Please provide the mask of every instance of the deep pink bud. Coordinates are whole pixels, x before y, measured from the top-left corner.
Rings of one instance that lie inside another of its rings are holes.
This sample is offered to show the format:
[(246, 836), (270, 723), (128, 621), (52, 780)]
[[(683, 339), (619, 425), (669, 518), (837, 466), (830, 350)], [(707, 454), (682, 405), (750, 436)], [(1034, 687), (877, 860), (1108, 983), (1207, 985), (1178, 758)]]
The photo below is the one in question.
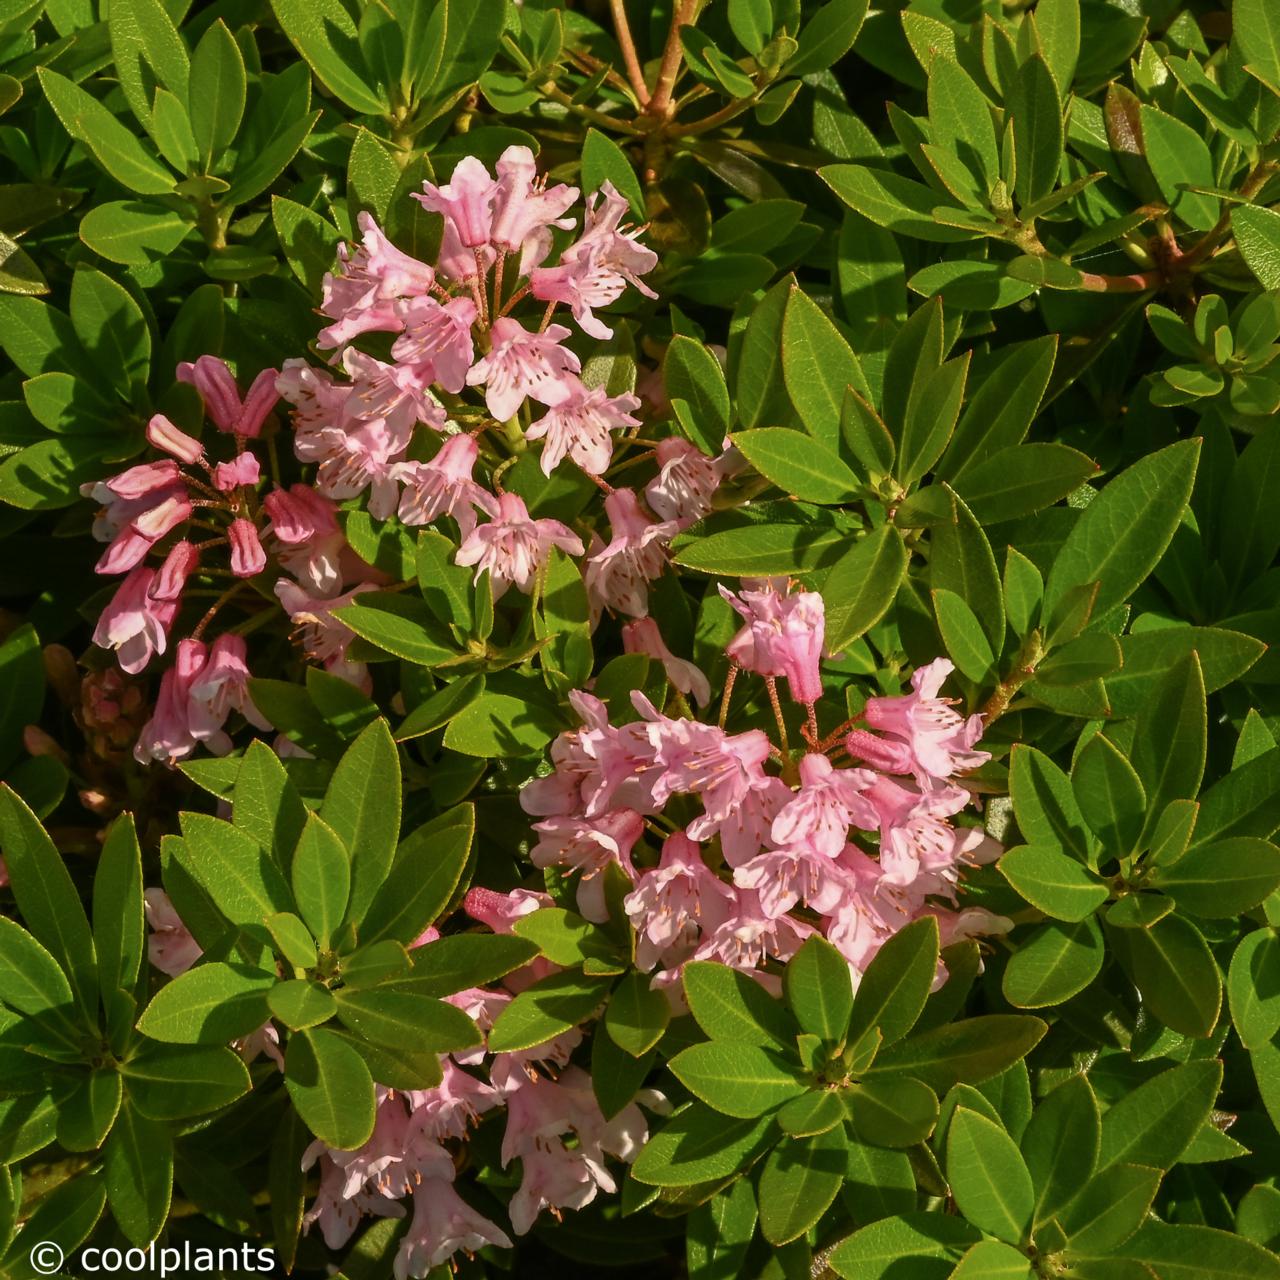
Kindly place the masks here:
[(128, 500), (139, 499), (159, 490), (175, 486), (182, 480), (176, 463), (171, 458), (137, 465), (100, 484), (108, 492), (101, 494), (97, 493), (98, 485), (82, 486), (82, 491), (89, 490), (88, 494), (104, 504), (110, 501), (112, 496)]
[(194, 386), (204, 401), (206, 412), (220, 430), (232, 431), (240, 415), (241, 403), (235, 380), (225, 362), (211, 355), (203, 355), (194, 362), (184, 362), (177, 366), (177, 378)]
[(146, 439), (155, 447), (190, 465), (199, 461), (204, 455), (204, 449), (200, 442), (177, 427), (164, 414), (156, 414), (150, 421), (146, 430)]
[(149, 599), (160, 601), (176, 601), (180, 597), (187, 579), (199, 563), (199, 552), (191, 542), (183, 540), (174, 544), (161, 566), (148, 592)]
[(139, 534), (153, 542), (163, 537), (190, 517), (192, 510), (192, 505), (184, 492), (171, 496), (134, 519), (132, 527)]
[(854, 729), (846, 735), (845, 744), (850, 756), (864, 761), (881, 772), (895, 774), (910, 774), (915, 766), (915, 757), (908, 743), (890, 740), (861, 729)]
[(258, 374), (245, 396), (235, 429), (240, 436), (257, 437), (266, 418), (281, 397), (275, 386), (280, 372), (275, 369), (267, 369)]
[(228, 535), (231, 547), (231, 567), (234, 574), (240, 577), (250, 577), (260, 573), (266, 566), (266, 557), (255, 526), (248, 519), (238, 518), (232, 522), (228, 530)]

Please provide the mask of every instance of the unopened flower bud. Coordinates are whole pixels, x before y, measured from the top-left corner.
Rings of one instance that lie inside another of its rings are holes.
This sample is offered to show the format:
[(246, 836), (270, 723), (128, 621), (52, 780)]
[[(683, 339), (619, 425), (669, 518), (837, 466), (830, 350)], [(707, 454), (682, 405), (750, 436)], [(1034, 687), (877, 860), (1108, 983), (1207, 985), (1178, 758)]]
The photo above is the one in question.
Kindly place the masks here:
[(170, 454), (174, 458), (189, 465), (200, 461), (204, 455), (204, 450), (200, 442), (176, 426), (165, 415), (157, 414), (150, 421), (146, 430), (147, 440), (152, 446)]

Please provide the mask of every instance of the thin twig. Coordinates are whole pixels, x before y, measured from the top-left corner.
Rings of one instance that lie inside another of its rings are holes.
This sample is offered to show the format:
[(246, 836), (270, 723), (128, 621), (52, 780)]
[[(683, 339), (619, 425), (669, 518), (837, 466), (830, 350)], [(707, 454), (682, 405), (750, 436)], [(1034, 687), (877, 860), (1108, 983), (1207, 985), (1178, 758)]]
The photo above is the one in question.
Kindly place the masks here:
[(625, 0), (610, 0), (616, 36), (621, 50), (628, 78), (642, 108), (649, 102), (649, 94), (643, 75), (625, 7)]

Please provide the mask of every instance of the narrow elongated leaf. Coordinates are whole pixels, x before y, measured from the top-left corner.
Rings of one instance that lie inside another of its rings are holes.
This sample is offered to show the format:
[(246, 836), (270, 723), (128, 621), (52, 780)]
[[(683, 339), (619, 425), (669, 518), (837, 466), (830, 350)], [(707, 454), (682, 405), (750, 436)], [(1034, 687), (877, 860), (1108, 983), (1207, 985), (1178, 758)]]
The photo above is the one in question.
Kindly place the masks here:
[(331, 827), (314, 814), (309, 814), (292, 860), (291, 874), (295, 900), (301, 915), (322, 949), (328, 949), (332, 935), (342, 920), (347, 907), (351, 880), (351, 857), (346, 847)]
[(1250, 1049), (1264, 1045), (1271, 1041), (1280, 1029), (1280, 937), (1273, 928), (1261, 928), (1247, 933), (1237, 945), (1230, 964), (1227, 987), (1232, 1020), (1243, 1045)]
[(778, 1055), (752, 1044), (713, 1040), (684, 1049), (670, 1061), (670, 1069), (692, 1093), (717, 1111), (739, 1118), (755, 1118), (804, 1093), (806, 1087)]
[(788, 964), (784, 976), (784, 991), (787, 1003), (803, 1030), (831, 1042), (843, 1041), (853, 1008), (853, 993), (847, 961), (831, 944), (816, 936), (807, 940)]
[(847, 388), (851, 387), (868, 401), (873, 397), (856, 355), (833, 322), (809, 296), (798, 288), (792, 288), (786, 303), (782, 328), (782, 359), (784, 378), (789, 396), (808, 434), (833, 454), (838, 447), (842, 409)]
[(107, 1196), (117, 1223), (134, 1247), (143, 1248), (157, 1236), (168, 1214), (172, 1194), (173, 1174), (173, 1142), (168, 1127), (146, 1118), (126, 1101), (118, 1117), (104, 1150)]
[(781, 428), (763, 428), (736, 433), (729, 438), (758, 471), (787, 493), (801, 500), (823, 504), (833, 504), (849, 501), (859, 488), (859, 479), (831, 448), (819, 439), (812, 439), (797, 431)]
[(900, 532), (887, 523), (863, 536), (831, 567), (822, 588), (826, 612), (826, 638), (832, 651), (837, 652), (875, 625), (887, 612), (897, 595), (909, 562), (909, 555)]
[(1035, 1196), (1030, 1174), (1016, 1145), (1003, 1129), (975, 1111), (960, 1107), (955, 1113), (947, 1129), (946, 1169), (953, 1196), (967, 1219), (984, 1230), (1011, 1244), (1019, 1244), (1031, 1225)]
[(360, 1055), (338, 1035), (323, 1028), (295, 1032), (290, 1036), (285, 1058), (285, 1084), (295, 1106), (312, 1133), (332, 1147), (347, 1150), (361, 1146), (371, 1136), (376, 1114), (374, 1086), (368, 1069)]
[(727, 966), (708, 962), (694, 961), (684, 967), (682, 976), (684, 991), (694, 1018), (705, 1033), (714, 1040), (736, 1041), (761, 1047), (788, 1048), (794, 1045), (797, 1028), (781, 1003), (769, 997), (760, 986), (738, 971)]
[(1101, 1169), (1119, 1161), (1168, 1169), (1178, 1160), (1204, 1124), (1214, 1105), (1222, 1077), (1222, 1064), (1215, 1060), (1200, 1060), (1172, 1067), (1125, 1094), (1103, 1115), (1099, 1163)]
[(1082, 1074), (1071, 1077), (1051, 1092), (1035, 1109), (1020, 1142), (1020, 1148), (1035, 1187), (1034, 1223), (1039, 1224), (1050, 1219), (1090, 1181), (1097, 1166), (1101, 1139), (1101, 1123), (1096, 1098), (1086, 1076)]
[(1070, 857), (1048, 846), (1024, 845), (1010, 850), (999, 860), (999, 869), (1012, 886), (1028, 901), (1055, 919), (1074, 922), (1084, 920), (1109, 898), (1109, 890), (1099, 877)]
[(854, 1043), (873, 1027), (880, 1027), (883, 1045), (891, 1045), (909, 1033), (919, 1017), (935, 978), (939, 951), (939, 938), (936, 919), (925, 917), (898, 931), (878, 951), (864, 973), (854, 997), (849, 1025), (848, 1041)]
[(833, 1129), (824, 1133), (801, 1139), (783, 1139), (766, 1158), (759, 1185), (760, 1227), (765, 1239), (775, 1246), (783, 1245), (800, 1236), (822, 1217), (840, 1190), (846, 1168), (845, 1139), (842, 1130)]

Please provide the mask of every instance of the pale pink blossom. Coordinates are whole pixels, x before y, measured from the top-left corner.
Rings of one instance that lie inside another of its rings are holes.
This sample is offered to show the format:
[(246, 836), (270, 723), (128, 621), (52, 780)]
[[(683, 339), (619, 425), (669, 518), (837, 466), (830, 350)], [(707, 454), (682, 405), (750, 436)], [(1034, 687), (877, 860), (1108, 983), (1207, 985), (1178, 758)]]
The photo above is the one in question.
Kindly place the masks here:
[(410, 1226), (400, 1243), (393, 1266), (395, 1280), (423, 1277), (458, 1252), (472, 1254), (489, 1245), (510, 1249), (513, 1243), (503, 1230), (464, 1201), (446, 1179), (430, 1178), (415, 1187), (413, 1195), (413, 1215)]
[(659, 472), (645, 487), (646, 502), (662, 520), (673, 522), (682, 531), (712, 511), (713, 498), (722, 478), (723, 468), (720, 460), (709, 458), (687, 440), (672, 435), (660, 441), (655, 451)]
[(699, 846), (679, 831), (665, 840), (657, 867), (640, 874), (634, 890), (624, 900), (624, 908), (637, 934), (636, 965), (644, 973), (659, 963), (667, 968), (691, 954), (704, 931), (713, 931), (732, 915), (736, 906), (735, 892), (707, 867), (700, 854)]
[(545, 176), (538, 176), (532, 150), (522, 146), (512, 146), (505, 150), (495, 166), (498, 183), (490, 234), (491, 244), (504, 253), (522, 252), (519, 274), (526, 275), (546, 257), (551, 245), (550, 228), (569, 230), (575, 224), (572, 217), (562, 217), (578, 197), (579, 189), (563, 184), (547, 187)]
[(134, 748), (135, 759), (144, 764), (155, 761), (171, 764), (190, 755), (196, 746), (196, 738), (192, 731), (190, 693), (191, 687), (207, 660), (207, 648), (199, 639), (183, 638), (177, 645), (174, 665), (163, 674), (151, 719), (143, 727)]
[(275, 547), (275, 555), (282, 567), (313, 589), (318, 596), (332, 595), (341, 589), (344, 576), (344, 561), (354, 558), (336, 520), (334, 504), (316, 493), (309, 485), (293, 484), (288, 491), (276, 489), (262, 500), (270, 522), (270, 528), (279, 545)]
[(259, 372), (242, 401), (237, 383), (225, 361), (210, 355), (203, 355), (194, 362), (184, 362), (177, 366), (177, 379), (194, 385), (203, 398), (207, 415), (220, 430), (244, 437), (259, 436), (264, 421), (280, 398), (276, 389), (277, 370), (267, 369)]
[(542, 332), (530, 332), (513, 318), (503, 316), (494, 321), (490, 331), (491, 350), (467, 373), (467, 385), (484, 385), (488, 411), (497, 421), (504, 422), (513, 417), (528, 397), (552, 408), (568, 400), (580, 384), (576, 376), (582, 367), (578, 357), (559, 343), (571, 333), (563, 326), (551, 324)]
[(242, 486), (252, 487), (257, 484), (260, 478), (260, 467), (257, 457), (251, 452), (243, 451), (232, 462), (218, 462), (213, 469), (213, 482), (215, 487), (222, 492), (228, 492)]
[(251, 577), (262, 572), (266, 565), (266, 557), (256, 528), (252, 521), (241, 517), (233, 520), (228, 529), (231, 557), (231, 572), (239, 577)]
[(494, 201), (500, 187), (479, 159), (467, 155), (455, 166), (449, 184), (441, 186), (424, 181), (422, 193), (412, 196), (427, 209), (441, 214), (464, 248), (471, 249), (488, 245), (492, 226)]
[(80, 487), (80, 493), (101, 505), (93, 524), (93, 535), (98, 541), (109, 542), (138, 516), (176, 493), (185, 493), (186, 486), (176, 462), (170, 458), (154, 462), (140, 464), (106, 480), (86, 483)]
[(421, 1133), (437, 1142), (464, 1138), (468, 1129), (481, 1115), (502, 1105), (502, 1097), (498, 1090), (458, 1066), (451, 1057), (445, 1056), (441, 1062), (442, 1082), (430, 1090), (411, 1091), (405, 1096), (410, 1108), (409, 1134)]
[(295, 625), (297, 636), (307, 656), (321, 662), (330, 673), (336, 675), (361, 688), (369, 688), (367, 669), (363, 663), (350, 663), (345, 654), (355, 634), (334, 615), (333, 611), (349, 604), (362, 592), (375, 589), (372, 583), (362, 583), (339, 595), (325, 598), (314, 597), (294, 583), (282, 578), (275, 585), (275, 593)]
[(801, 901), (819, 914), (829, 914), (841, 903), (851, 886), (848, 874), (825, 852), (808, 842), (790, 845), (783, 849), (762, 852), (744, 864), (735, 868), (733, 878), (735, 886), (755, 891), (763, 913), (771, 918), (781, 917)]
[(180, 540), (172, 545), (154, 578), (148, 591), (149, 598), (155, 602), (176, 602), (180, 599), (187, 580), (198, 566), (199, 552), (193, 544), (185, 540)]
[[(930, 778), (945, 779), (960, 771), (976, 767), (989, 759), (989, 753), (972, 750), (983, 731), (983, 719), (978, 713), (965, 719), (952, 709), (951, 700), (939, 697), (941, 686), (954, 667), (948, 659), (940, 658), (914, 671), (911, 679), (912, 694), (895, 697), (873, 697), (867, 700), (862, 716), (870, 727), (905, 744), (912, 754), (911, 770), (924, 781)], [(868, 748), (866, 740), (860, 737), (850, 743), (851, 754)]]
[(527, 440), (546, 439), (539, 462), (544, 473), (549, 476), (566, 454), (586, 472), (593, 475), (603, 475), (612, 457), (612, 431), (640, 425), (640, 420), (631, 414), (639, 405), (639, 399), (627, 392), (610, 398), (603, 387), (588, 389), (580, 384), (565, 401), (550, 409), (524, 433)]
[(151, 569), (140, 565), (130, 572), (100, 616), (93, 635), (94, 643), (101, 647), (115, 650), (121, 668), (132, 675), (141, 671), (155, 655), (165, 653), (168, 631), (177, 612), (177, 603), (173, 601), (155, 601), (147, 594), (156, 574)]
[(646, 617), (625, 624), (622, 628), (623, 649), (629, 653), (642, 653), (661, 662), (668, 679), (674, 688), (692, 697), (697, 705), (706, 706), (711, 698), (709, 681), (704, 673), (692, 662), (676, 657), (667, 646), (654, 619)]
[(648, 582), (662, 575), (667, 565), (667, 545), (676, 530), (670, 524), (653, 521), (642, 511), (636, 494), (631, 489), (616, 489), (605, 497), (604, 506), (610, 522), (611, 539), (606, 545), (595, 534), (583, 576), (595, 618), (606, 608), (631, 617), (644, 617), (648, 610)]
[(830, 858), (837, 856), (845, 845), (849, 828), (852, 822), (865, 830), (876, 826), (877, 812), (863, 793), (876, 779), (869, 769), (836, 769), (825, 755), (811, 752), (802, 758), (799, 765), (800, 789), (772, 822), (771, 837), (780, 846), (803, 843), (816, 852)]
[(464, 541), (476, 527), (476, 508), (494, 517), (498, 511), (498, 504), (488, 492), (471, 478), (480, 452), (475, 439), (465, 432), (448, 438), (436, 456), (426, 463), (410, 461), (398, 464), (395, 475), (404, 486), (397, 512), (402, 523), (413, 526), (428, 524), (445, 514), (456, 520)]
[(689, 826), (690, 834), (705, 840), (718, 834), (727, 864), (735, 868), (750, 860), (769, 842), (772, 824), (778, 813), (792, 798), (793, 793), (779, 777), (767, 775), (754, 782), (741, 800), (718, 820), (712, 822), (704, 817), (696, 818)]
[(472, 328), (477, 316), (476, 303), (469, 297), (452, 298), (443, 303), (429, 296), (419, 296), (406, 302), (398, 309), (404, 330), (392, 346), (392, 358), (414, 366), (423, 382), (436, 382), (448, 393), (458, 394), (466, 384), (466, 376), (474, 358)]
[(475, 885), (463, 898), (462, 909), (471, 918), (487, 925), (497, 934), (510, 934), (515, 921), (541, 908), (554, 905), (552, 899), (544, 893), (521, 889), (516, 889), (506, 893), (500, 893)]
[(225, 721), (234, 710), (259, 730), (268, 730), (271, 726), (252, 703), (247, 687), (251, 674), (247, 664), (247, 649), (243, 637), (229, 632), (216, 637), (209, 649), (206, 661), (188, 685), (190, 734), (216, 754), (226, 754), (231, 748), (231, 740), (224, 730)]
[(734, 968), (746, 971), (758, 969), (769, 957), (785, 962), (791, 958), (807, 938), (815, 932), (813, 927), (788, 915), (770, 916), (764, 909), (754, 891), (739, 888), (734, 912), (706, 936), (694, 953), (694, 958), (717, 960)]
[(484, 570), (489, 572), (495, 600), (513, 583), (522, 593), (529, 594), (538, 571), (546, 562), (553, 547), (558, 547), (570, 555), (582, 555), (582, 541), (562, 522), (547, 518), (535, 520), (530, 516), (523, 500), (516, 494), (508, 492), (500, 496), (496, 515), (492, 521), (478, 526), (464, 539), (455, 559), (460, 566), (476, 566), (476, 580)]
[(538, 867), (561, 866), (580, 873), (577, 899), (580, 913), (592, 923), (604, 923), (609, 917), (601, 874), (609, 864), (618, 864), (633, 880), (635, 875), (631, 862), (631, 851), (644, 830), (644, 818), (632, 810), (616, 809), (594, 819), (565, 816), (549, 817), (533, 826), (541, 834), (538, 842), (530, 851), (530, 860)]
[(158, 888), (146, 888), (143, 893), (145, 910), (148, 927), (148, 957), (153, 967), (170, 977), (175, 977), (189, 970), (203, 954), (202, 949), (192, 936), (178, 914), (166, 892)]
[(820, 667), (825, 631), (823, 598), (816, 593), (804, 591), (787, 593), (770, 580), (761, 582), (744, 583), (743, 591), (736, 594), (720, 586), (721, 595), (745, 619), (746, 624), (727, 646), (728, 655), (746, 670), (768, 677), (786, 677), (792, 697), (798, 702), (811, 705), (822, 696)]

